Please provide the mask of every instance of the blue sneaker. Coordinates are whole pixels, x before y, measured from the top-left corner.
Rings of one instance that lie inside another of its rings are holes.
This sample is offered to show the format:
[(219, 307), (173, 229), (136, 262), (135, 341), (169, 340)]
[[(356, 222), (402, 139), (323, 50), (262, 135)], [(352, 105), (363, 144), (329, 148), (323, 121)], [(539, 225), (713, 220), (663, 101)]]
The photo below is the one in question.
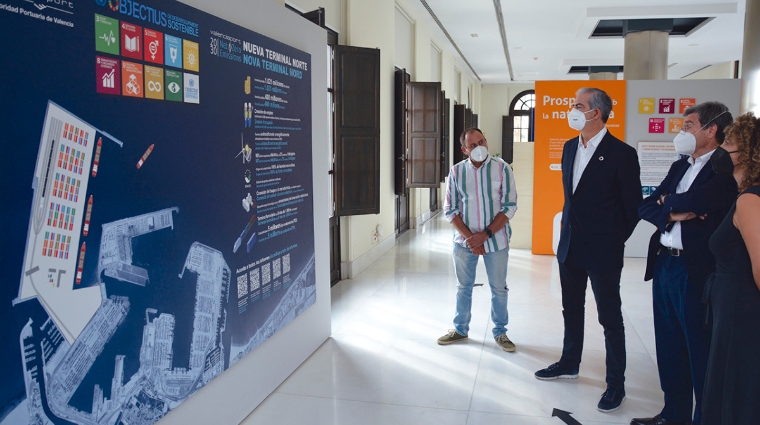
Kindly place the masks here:
[(622, 389), (616, 389), (608, 387), (606, 391), (603, 394), (599, 402), (597, 407), (599, 411), (606, 413), (612, 412), (620, 408), (621, 404), (625, 399), (625, 390), (621, 388)]

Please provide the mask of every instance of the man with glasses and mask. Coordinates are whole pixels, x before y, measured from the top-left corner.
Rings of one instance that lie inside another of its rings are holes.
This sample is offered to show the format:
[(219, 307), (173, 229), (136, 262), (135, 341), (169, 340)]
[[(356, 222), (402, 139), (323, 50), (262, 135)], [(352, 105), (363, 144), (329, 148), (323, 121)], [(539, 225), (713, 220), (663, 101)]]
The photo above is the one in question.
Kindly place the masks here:
[(641, 192), (640, 169), (636, 150), (607, 132), (606, 123), (612, 111), (612, 101), (605, 91), (595, 88), (581, 88), (576, 94), (574, 107), (568, 116), (569, 126), (581, 134), (565, 143), (562, 158), (562, 179), (564, 191), (564, 202), (557, 256), (559, 267), (565, 330), (562, 355), (559, 361), (535, 373), (536, 378), (541, 380), (570, 379), (577, 378), (583, 349), (586, 286), (589, 279), (596, 301), (599, 321), (604, 329), (606, 352), (606, 388), (597, 406), (598, 410), (606, 412), (617, 410), (625, 398), (624, 379), (626, 360), (624, 328), (621, 308), (620, 283), (624, 252), (624, 244), (635, 228), (639, 220), (637, 210), (642, 198)]
[(497, 345), (504, 351), (513, 352), (517, 349), (506, 334), (508, 290), (506, 280), (511, 230), (509, 224), (517, 209), (517, 194), (512, 168), (500, 158), (493, 158), (489, 155), (487, 141), (481, 130), (473, 127), (465, 130), (460, 137), (461, 150), (469, 158), (454, 165), (449, 172), (443, 212), (455, 229), (453, 257), (457, 281), (456, 310), (453, 322), (454, 328), (436, 341), (442, 346), (467, 340), (471, 315), (472, 296), (478, 259), (483, 257), (491, 293), (491, 318), (495, 325), (492, 332)]
[[(658, 227), (650, 239), (645, 280), (653, 279), (653, 306), (657, 360), (661, 387), (664, 393), (664, 407), (658, 415), (650, 418), (633, 418), (631, 425), (700, 424), (703, 392), (710, 342), (710, 332), (705, 323), (705, 306), (701, 301), (706, 280), (715, 269), (715, 261), (708, 247), (709, 239), (737, 198), (737, 185), (733, 176), (717, 174), (709, 160), (724, 139), (724, 130), (733, 120), (727, 106), (717, 102), (707, 102), (685, 109), (683, 128), (674, 139), (675, 150), (682, 157), (671, 165), (668, 174), (652, 195), (643, 201), (639, 209), (640, 217)], [(693, 410), (693, 399), (697, 401)]]

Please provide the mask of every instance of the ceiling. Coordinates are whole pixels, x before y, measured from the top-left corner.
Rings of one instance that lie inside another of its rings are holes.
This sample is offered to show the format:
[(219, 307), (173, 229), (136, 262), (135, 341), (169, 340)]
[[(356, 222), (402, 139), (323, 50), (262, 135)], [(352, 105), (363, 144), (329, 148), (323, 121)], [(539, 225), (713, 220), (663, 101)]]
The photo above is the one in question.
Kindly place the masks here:
[[(590, 35), (600, 20), (617, 19), (648, 19), (704, 17), (712, 18), (685, 36), (669, 36), (668, 79), (678, 79), (710, 66), (741, 60), (744, 25), (745, 2), (741, 0), (723, 3), (693, 0), (434, 0), (408, 0), (407, 4), (416, 9), (415, 15), (424, 19), (426, 25), (441, 41), (449, 39), (440, 26), (444, 28), (453, 42), (452, 51), (458, 48), (464, 59), (483, 84), (494, 84), (548, 80), (588, 79), (588, 74), (567, 74), (571, 66), (622, 66), (624, 61), (624, 37), (591, 39)], [(499, 7), (501, 11), (508, 55), (506, 55), (500, 26)], [(427, 8), (437, 17), (438, 24)]]

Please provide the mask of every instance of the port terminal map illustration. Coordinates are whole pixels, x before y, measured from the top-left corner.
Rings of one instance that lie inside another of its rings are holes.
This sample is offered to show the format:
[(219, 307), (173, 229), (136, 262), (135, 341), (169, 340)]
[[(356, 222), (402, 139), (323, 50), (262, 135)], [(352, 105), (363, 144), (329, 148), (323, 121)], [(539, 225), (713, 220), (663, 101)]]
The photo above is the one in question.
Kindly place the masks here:
[(312, 171), (310, 54), (174, 1), (142, 2), (138, 11), (133, 2), (96, 0), (70, 7), (33, 7), (39, 2), (16, 0), (0, 9), (0, 49), (5, 57), (18, 57), (19, 67), (0, 70), (4, 85), (1, 143), (9, 162), (0, 172), (6, 185), (0, 193), (2, 241), (0, 247), (0, 315), (2, 385), (0, 389), (0, 425), (33, 424), (145, 425), (157, 422), (313, 305), (316, 300)]

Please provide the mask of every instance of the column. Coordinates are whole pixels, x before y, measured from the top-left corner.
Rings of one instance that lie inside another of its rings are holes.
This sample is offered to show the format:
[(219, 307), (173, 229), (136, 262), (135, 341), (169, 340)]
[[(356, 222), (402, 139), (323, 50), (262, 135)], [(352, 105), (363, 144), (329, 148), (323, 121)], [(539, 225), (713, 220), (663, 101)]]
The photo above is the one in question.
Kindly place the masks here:
[(669, 32), (657, 30), (650, 30), (648, 31), (642, 31), (628, 32), (625, 36), (624, 65), (624, 79), (629, 80), (662, 80), (667, 79), (668, 59), (668, 42)]
[(662, 80), (667, 79), (668, 59), (668, 40), (669, 34), (673, 29), (673, 19), (638, 19), (625, 21), (623, 25), (623, 35), (625, 39), (624, 62), (624, 80)]
[(760, 0), (746, 0), (743, 53), (741, 62), (742, 96), (741, 113), (753, 111), (756, 116), (760, 116), (760, 40), (757, 39), (760, 37)]
[(589, 80), (617, 80), (617, 74), (620, 68), (616, 66), (590, 66), (588, 72), (589, 76)]

